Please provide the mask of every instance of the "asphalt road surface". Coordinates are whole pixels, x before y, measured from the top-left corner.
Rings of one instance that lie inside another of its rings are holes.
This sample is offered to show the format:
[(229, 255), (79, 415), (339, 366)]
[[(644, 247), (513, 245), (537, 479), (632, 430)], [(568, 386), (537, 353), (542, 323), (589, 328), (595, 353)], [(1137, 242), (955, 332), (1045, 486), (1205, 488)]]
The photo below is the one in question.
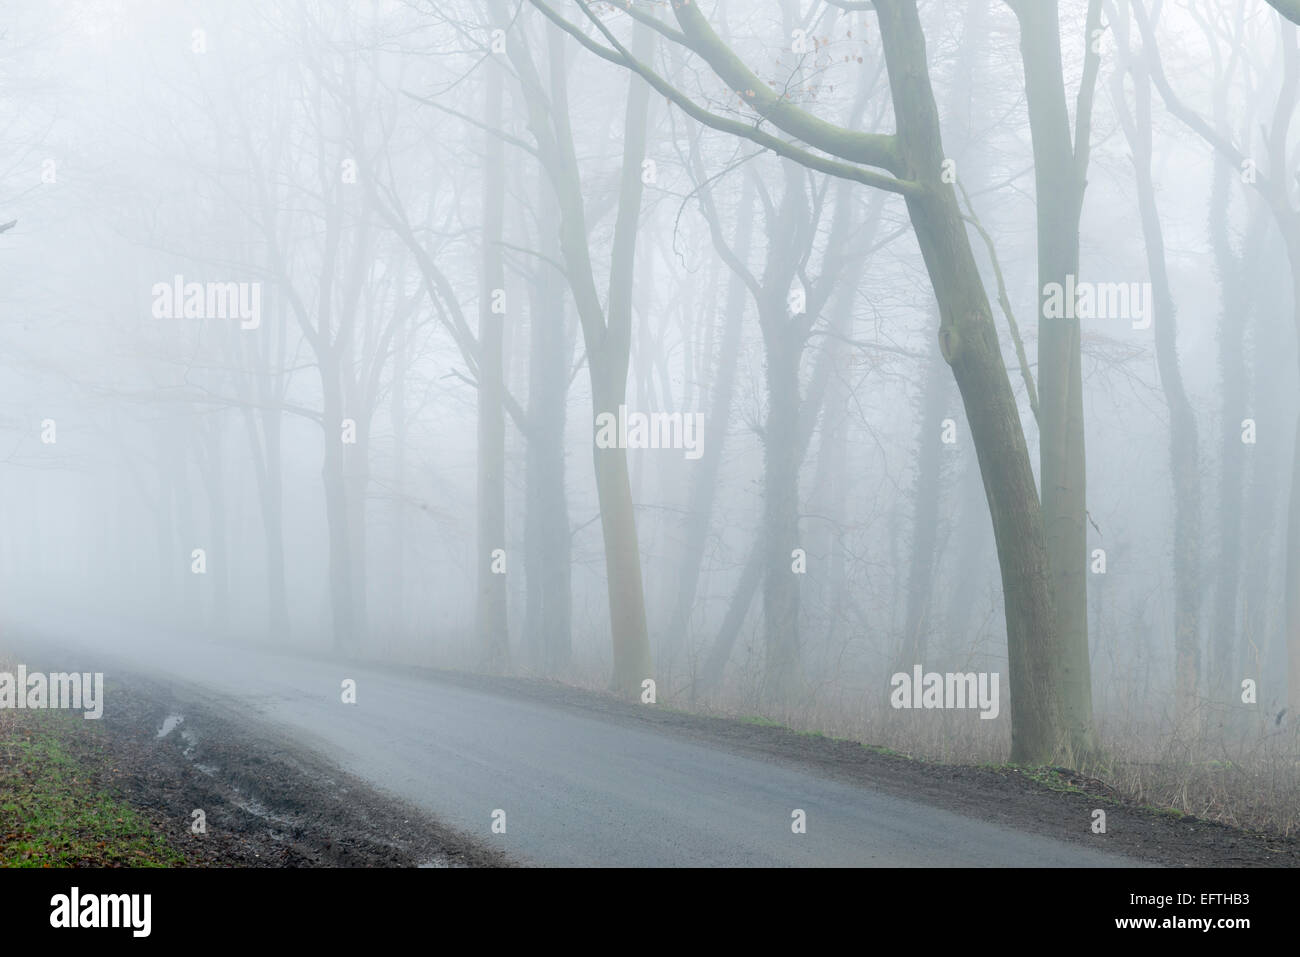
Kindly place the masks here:
[[(104, 671), (108, 682), (123, 668), (179, 680), (209, 705), (215, 701), (250, 719), (269, 722), (347, 770), (431, 812), (449, 824), (528, 864), (578, 866), (1135, 866), (1133, 859), (1009, 829), (774, 762), (757, 760), (655, 729), (632, 727), (568, 708), (418, 677), (218, 646), (147, 640), (100, 622), (95, 625), (95, 649), (59, 635), (59, 651), (41, 654), (49, 670)], [(344, 677), (357, 681), (357, 704), (342, 704), (340, 690)], [(792, 833), (792, 811), (806, 812), (806, 833)], [(506, 834), (492, 833), (493, 812), (505, 811)]]

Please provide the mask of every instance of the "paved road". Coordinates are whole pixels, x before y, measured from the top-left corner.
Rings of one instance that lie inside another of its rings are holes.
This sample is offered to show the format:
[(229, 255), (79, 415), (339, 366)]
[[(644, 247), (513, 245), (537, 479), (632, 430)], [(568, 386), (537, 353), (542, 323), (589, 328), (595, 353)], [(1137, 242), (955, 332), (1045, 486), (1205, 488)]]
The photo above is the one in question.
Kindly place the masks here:
[[(112, 654), (69, 646), (53, 658), (69, 670), (103, 670), (111, 682), (115, 666), (178, 678), (228, 701), (235, 710), (274, 722), (348, 770), (530, 863), (553, 865), (716, 866), (1134, 866), (1135, 860), (1026, 834), (797, 769), (734, 754), (650, 728), (632, 728), (540, 702), (464, 688), (438, 681), (215, 646), (145, 642), (100, 623), (96, 632), (111, 639)], [(340, 682), (346, 677), (357, 680), (357, 705), (340, 703)], [(506, 811), (507, 834), (491, 834), (490, 825), (494, 809)], [(807, 833), (792, 834), (791, 813), (796, 808), (806, 811)]]

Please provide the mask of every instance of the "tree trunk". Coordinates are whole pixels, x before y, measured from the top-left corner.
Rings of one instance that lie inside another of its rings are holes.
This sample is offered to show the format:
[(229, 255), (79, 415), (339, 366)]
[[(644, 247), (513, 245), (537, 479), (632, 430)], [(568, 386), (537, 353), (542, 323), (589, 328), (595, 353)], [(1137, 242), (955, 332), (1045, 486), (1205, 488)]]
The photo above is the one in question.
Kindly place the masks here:
[[(683, 523), (684, 536), (679, 560), (676, 596), (667, 636), (668, 649), (672, 649), (686, 634), (698, 587), (705, 546), (709, 534), (726, 432), (730, 422), (745, 307), (749, 295), (740, 277), (733, 272), (729, 281), (725, 310), (725, 326), (717, 354), (716, 377), (711, 394), (708, 418), (710, 439), (692, 473), (687, 511)], [(755, 200), (752, 182), (746, 177), (735, 228), (734, 253), (742, 263), (749, 259)]]
[(1076, 146), (1072, 141), (1062, 70), (1057, 0), (1029, 0), (1013, 5), (1021, 26), (1021, 46), (1035, 164), (1039, 295), (1038, 380), (1042, 511), (1058, 637), (1063, 657), (1062, 702), (1074, 755), (1085, 755), (1093, 749), (1091, 686), (1087, 618), (1086, 472), (1082, 392), (1080, 327), (1078, 318), (1045, 318), (1044, 306), (1049, 283), (1066, 289), (1068, 276), (1079, 277), (1079, 216), (1085, 183), (1076, 167)]
[[(1286, 650), (1288, 685), (1287, 706), (1293, 721), (1300, 712), (1300, 417), (1296, 425), (1288, 510), (1286, 568), (1284, 581), (1286, 598)], [(1292, 285), (1292, 306), (1297, 337), (1300, 338), (1300, 213), (1292, 212), (1281, 224), (1290, 265)], [(1296, 357), (1300, 363), (1300, 350)]]
[(1170, 415), (1170, 465), (1174, 494), (1175, 625), (1175, 710), (1180, 724), (1194, 719), (1199, 695), (1200, 663), (1200, 468), (1195, 415), (1182, 383), (1177, 351), (1175, 307), (1166, 267), (1163, 234), (1155, 201), (1155, 188), (1151, 176), (1149, 88), (1144, 74), (1135, 76), (1138, 88), (1137, 137), (1134, 153), (1140, 212), (1153, 294), (1153, 325), (1158, 368)]
[[(765, 553), (761, 541), (757, 541), (752, 547), (735, 589), (722, 624), (700, 671), (697, 685), (699, 692), (707, 692), (720, 682), (740, 629), (748, 613), (763, 575)], [(694, 702), (696, 687), (692, 687), (692, 697)]]
[[(638, 539), (626, 452), (623, 448), (597, 448), (593, 442), (593, 454), (604, 547), (613, 654), (612, 689), (630, 698), (641, 690), (641, 681), (652, 677)], [(599, 375), (593, 366), (593, 402), (596, 413), (611, 411), (616, 417), (619, 405), (624, 402), (625, 377), (610, 374)], [(595, 420), (593, 416), (593, 437), (595, 433)]]
[(1238, 613), (1241, 560), (1242, 503), (1244, 486), (1244, 458), (1239, 425), (1246, 416), (1246, 366), (1244, 356), (1245, 339), (1238, 325), (1246, 313), (1247, 294), (1243, 277), (1244, 265), (1233, 251), (1229, 237), (1228, 185), (1232, 170), (1226, 160), (1216, 155), (1211, 197), (1209, 230), (1223, 298), (1218, 337), (1222, 406), (1218, 524), (1219, 551), (1215, 587), (1213, 625), (1210, 638), (1210, 691), (1216, 702), (1225, 703), (1234, 700), (1232, 671), (1240, 625)]
[(208, 572), (212, 577), (212, 611), (210, 619), (213, 628), (220, 635), (225, 635), (229, 622), (230, 570), (225, 488), (222, 472), (222, 439), (220, 422), (209, 422), (201, 438), (204, 444), (204, 467), (202, 476), (209, 506)]
[(942, 356), (936, 351), (929, 361), (922, 396), (920, 445), (913, 494), (913, 527), (911, 557), (908, 572), (903, 637), (895, 670), (910, 673), (912, 665), (925, 663), (929, 632), (932, 627), (929, 617), (932, 584), (937, 556), (939, 509), (943, 447), (940, 434), (940, 424), (949, 399), (950, 382)]
[(333, 643), (336, 653), (352, 649), (355, 643), (355, 630), (352, 579), (352, 567), (342, 435), (343, 413), (337, 366), (332, 354), (318, 355), (323, 388), (323, 417), (322, 421), (324, 448), (322, 472), (329, 543), (329, 590)]
[(993, 525), (1004, 594), (1011, 691), (1012, 761), (1023, 763), (1050, 761), (1067, 743), (1063, 698), (1068, 666), (1055, 615), (1043, 519), (1018, 410), (1001, 353), (989, 303), (974, 258), (952, 185), (941, 182), (943, 151), (935, 102), (929, 79), (924, 39), (914, 1), (876, 0), (898, 129), (900, 155), (907, 177), (922, 187), (906, 196), (908, 210), (940, 309), (939, 346), (956, 379), (976, 448)]
[[(541, 264), (541, 275), (534, 287), (530, 334), (525, 539), (527, 586), (524, 641), (532, 668), (551, 675), (563, 673), (571, 661), (571, 533), (565, 482), (565, 422), (571, 348), (565, 326), (563, 279), (549, 264)], [(554, 222), (558, 216), (551, 193), (541, 189), (541, 222)], [(559, 257), (558, 241), (552, 231), (544, 230), (541, 240), (543, 254), (553, 261)]]
[(764, 518), (763, 525), (765, 666), (761, 698), (775, 708), (793, 703), (802, 690), (798, 621), (801, 576), (793, 570), (794, 550), (799, 548), (799, 466), (802, 456), (797, 454), (800, 397), (799, 364), (803, 343), (794, 340), (796, 331), (784, 313), (784, 296), (768, 306), (770, 314), (764, 322), (767, 345), (767, 415), (764, 427)]
[(502, 243), (504, 227), (504, 146), (494, 131), (500, 127), (502, 112), (502, 82), (500, 68), (490, 59), (486, 62), (485, 161), (483, 188), (482, 283), (479, 301), (477, 419), (477, 587), (476, 628), (481, 667), (488, 672), (503, 672), (508, 668), (509, 652), (507, 577), (494, 558), (505, 554), (505, 438), (503, 344), (503, 314), (498, 311), (498, 296), (504, 296), (505, 278)]

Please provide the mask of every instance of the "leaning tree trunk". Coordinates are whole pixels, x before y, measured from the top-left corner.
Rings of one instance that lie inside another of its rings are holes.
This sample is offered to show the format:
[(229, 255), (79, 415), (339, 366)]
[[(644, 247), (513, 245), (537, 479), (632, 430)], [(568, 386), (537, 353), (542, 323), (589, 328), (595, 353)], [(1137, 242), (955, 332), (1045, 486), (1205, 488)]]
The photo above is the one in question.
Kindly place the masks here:
[[(940, 423), (952, 399), (952, 383), (941, 355), (935, 350), (928, 359), (921, 400), (921, 429), (913, 494), (912, 532), (902, 636), (893, 672), (911, 672), (912, 665), (924, 663), (929, 649), (929, 636), (933, 631), (933, 583), (940, 558), (939, 531), (941, 509), (939, 504), (943, 491), (943, 448), (939, 433)], [(986, 47), (988, 15), (987, 0), (971, 0), (965, 12), (961, 45), (951, 81), (948, 114), (952, 119), (946, 150), (957, 161), (965, 187), (972, 190), (979, 173), (965, 155), (970, 132), (970, 112), (963, 116), (961, 106), (970, 93), (978, 68), (975, 52)]]
[(1067, 651), (1062, 645), (1054, 607), (1043, 518), (1019, 413), (1000, 348), (989, 302), (976, 264), (952, 184), (942, 183), (943, 150), (936, 105), (928, 74), (924, 35), (912, 0), (876, 0), (891, 86), (902, 170), (920, 188), (905, 195), (909, 213), (940, 310), (939, 346), (957, 382), (976, 448), (997, 545), (1005, 606), (1011, 691), (1012, 761), (1027, 763), (1051, 760), (1067, 742), (1063, 697), (1068, 672)]

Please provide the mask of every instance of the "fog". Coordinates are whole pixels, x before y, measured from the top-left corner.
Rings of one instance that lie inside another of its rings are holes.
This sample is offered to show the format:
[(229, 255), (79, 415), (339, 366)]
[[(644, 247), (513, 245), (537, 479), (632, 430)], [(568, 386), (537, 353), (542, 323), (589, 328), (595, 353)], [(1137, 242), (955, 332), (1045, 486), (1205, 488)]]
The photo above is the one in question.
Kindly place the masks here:
[[(942, 148), (899, 110), (915, 76), (885, 55), (911, 38), (906, 3), (720, 3), (700, 9), (713, 39), (663, 5), (585, 6), (579, 2), (53, 1), (8, 4), (0, 24), (0, 226), (4, 357), (0, 518), (0, 622), (27, 634), (143, 634), (179, 647), (197, 642), (556, 679), (645, 701), (680, 707), (768, 717), (946, 757), (1079, 755), (1096, 744), (1158, 754), (1179, 736), (1246, 749), (1288, 727), (1300, 694), (1296, 517), (1297, 325), (1296, 32), (1262, 0), (1062, 2), (1055, 83), (1032, 2), (931, 0), (918, 5)], [(1000, 675), (1001, 709), (993, 720), (900, 707), (894, 674)], [(763, 86), (745, 91), (709, 56), (718, 40)], [(1077, 231), (1070, 223), (1070, 177), (1079, 183)]]

